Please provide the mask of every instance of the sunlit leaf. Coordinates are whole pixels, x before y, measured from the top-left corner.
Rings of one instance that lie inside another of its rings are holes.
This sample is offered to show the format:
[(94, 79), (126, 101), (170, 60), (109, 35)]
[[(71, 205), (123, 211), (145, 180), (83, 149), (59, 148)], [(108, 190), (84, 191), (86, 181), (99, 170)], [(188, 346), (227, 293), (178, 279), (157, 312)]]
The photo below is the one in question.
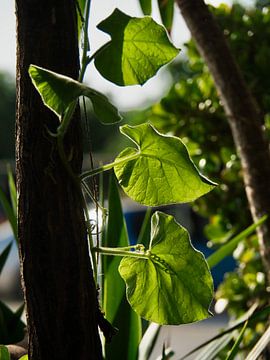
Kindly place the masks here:
[(121, 116), (119, 115), (118, 111), (109, 101), (106, 96), (86, 86), (81, 83), (70, 78), (42, 68), (34, 65), (30, 65), (29, 72), (33, 83), (40, 94), (44, 104), (58, 116), (61, 121), (68, 107), (81, 96), (86, 96), (91, 100), (95, 114), (102, 123), (109, 124), (117, 122), (121, 120)]
[(194, 249), (192, 245), (187, 231), (175, 221), (173, 217), (157, 211), (152, 217), (151, 236), (151, 240), (147, 259), (137, 257), (124, 257), (121, 261), (119, 268), (119, 272), (125, 281), (127, 286), (127, 297), (134, 310), (141, 316), (147, 320), (162, 324), (179, 324), (188, 323), (201, 320), (209, 317), (209, 313), (208, 309), (213, 295), (213, 281), (208, 267), (203, 255)]
[(174, 47), (169, 40), (165, 29), (159, 25), (150, 17), (138, 18), (133, 18), (116, 9), (110, 16), (98, 25), (99, 29), (111, 35), (111, 40), (103, 50), (97, 53), (95, 60), (95, 65), (98, 70), (105, 78), (114, 83), (122, 86), (126, 85), (143, 84), (149, 79), (155, 75), (159, 68), (172, 60), (178, 54), (179, 50)]
[(166, 136), (159, 133), (149, 124), (142, 124), (134, 127), (126, 125), (120, 128), (121, 133), (131, 139), (137, 146), (137, 148), (127, 148), (117, 157), (116, 161), (120, 161), (134, 155), (134, 159), (115, 166), (114, 169), (119, 182), (127, 194), (134, 200), (142, 204), (150, 206), (155, 206), (165, 204), (190, 202), (212, 190), (215, 184), (200, 174), (190, 158), (186, 148), (179, 138), (171, 136)]

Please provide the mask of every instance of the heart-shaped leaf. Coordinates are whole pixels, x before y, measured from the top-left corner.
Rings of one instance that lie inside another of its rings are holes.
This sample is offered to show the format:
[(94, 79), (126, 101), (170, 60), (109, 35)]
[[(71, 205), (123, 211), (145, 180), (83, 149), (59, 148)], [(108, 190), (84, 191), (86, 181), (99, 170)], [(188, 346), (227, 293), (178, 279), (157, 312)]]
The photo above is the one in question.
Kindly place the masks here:
[(91, 100), (95, 114), (100, 121), (105, 124), (111, 124), (120, 121), (121, 117), (118, 112), (118, 111), (109, 101), (104, 95), (96, 91), (69, 77), (61, 75), (34, 65), (30, 65), (29, 69), (29, 73), (33, 83), (41, 96), (44, 104), (58, 116), (61, 121), (65, 112), (71, 103), (77, 100), (82, 95), (87, 97)]
[(165, 28), (159, 25), (150, 17), (138, 18), (131, 17), (116, 9), (112, 14), (98, 25), (99, 29), (111, 35), (111, 40), (97, 55), (95, 59), (95, 66), (103, 77), (116, 84), (121, 86), (139, 84), (143, 84), (149, 79), (155, 75), (159, 68), (172, 60), (180, 52), (172, 44), (169, 40)]
[[(126, 125), (120, 127), (121, 133), (131, 139), (137, 146), (137, 148), (126, 148), (115, 160), (123, 163), (114, 167), (116, 175), (120, 184), (129, 197), (142, 204), (149, 206), (156, 206), (165, 204), (189, 202), (194, 200), (208, 192), (216, 185), (201, 175), (190, 158), (186, 148), (179, 138), (172, 136), (166, 136), (159, 133), (149, 124), (142, 124), (134, 127)], [(127, 160), (130, 158), (134, 160)]]
[(121, 262), (119, 267), (119, 271), (127, 286), (127, 297), (132, 307), (139, 315), (148, 320), (161, 324), (180, 324), (198, 321), (209, 317), (209, 313), (208, 309), (213, 295), (213, 281), (206, 261), (201, 253), (192, 247), (188, 233), (182, 226), (175, 222), (173, 217), (157, 211), (152, 217), (151, 232), (151, 240), (149, 249), (146, 253), (149, 257), (148, 259), (136, 257), (124, 257)]

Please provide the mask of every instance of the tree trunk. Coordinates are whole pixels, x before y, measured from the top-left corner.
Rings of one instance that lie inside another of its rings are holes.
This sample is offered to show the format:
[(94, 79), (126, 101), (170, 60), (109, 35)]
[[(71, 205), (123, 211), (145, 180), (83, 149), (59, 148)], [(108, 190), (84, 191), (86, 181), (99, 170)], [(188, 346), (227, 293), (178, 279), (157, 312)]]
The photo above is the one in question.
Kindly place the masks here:
[[(216, 21), (203, 0), (177, 0), (178, 5), (201, 54), (205, 60), (214, 79), (218, 91), (224, 105), (233, 136), (241, 161), (246, 192), (248, 199), (250, 208), (254, 221), (255, 221), (265, 214), (270, 214), (270, 161), (269, 144), (265, 136), (263, 126), (263, 119), (255, 101), (250, 92), (230, 51), (224, 36)], [(257, 232), (260, 244), (260, 248), (261, 254), (268, 280), (268, 287), (270, 283), (270, 216), (266, 223), (259, 228)]]
[[(29, 359), (56, 359), (101, 359), (101, 348), (97, 323), (97, 296), (89, 258), (84, 216), (81, 205), (81, 201), (72, 181), (66, 172), (59, 158), (55, 139), (49, 135), (48, 130), (55, 131), (58, 125), (58, 118), (44, 106), (28, 75), (28, 67), (32, 63), (77, 79), (79, 66), (78, 57), (77, 30), (75, 0), (16, 0), (17, 30), (17, 105), (16, 128), (16, 163), (18, 198), (18, 224), (21, 270), (26, 304), (29, 336)], [(72, 158), (72, 166), (75, 173), (80, 171), (82, 159), (81, 135), (78, 111), (65, 138), (66, 151)]]

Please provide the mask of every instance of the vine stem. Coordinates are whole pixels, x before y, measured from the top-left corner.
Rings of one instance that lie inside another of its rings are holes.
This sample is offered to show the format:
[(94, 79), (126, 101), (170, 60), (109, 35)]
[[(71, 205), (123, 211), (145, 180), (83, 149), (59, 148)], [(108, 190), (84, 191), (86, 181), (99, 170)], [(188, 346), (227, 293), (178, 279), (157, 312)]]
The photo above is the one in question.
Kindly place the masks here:
[(92, 170), (88, 171), (85, 172), (80, 175), (80, 179), (83, 180), (87, 178), (109, 170), (116, 166), (124, 163), (128, 161), (134, 160), (140, 157), (140, 152), (135, 153), (135, 154), (127, 156), (108, 164), (102, 166)]
[(142, 253), (134, 251), (122, 250), (125, 249), (129, 249), (127, 248), (117, 248), (99, 247), (94, 247), (93, 250), (95, 252), (100, 253), (103, 255), (119, 256), (124, 257), (133, 257), (138, 258), (145, 259), (149, 260), (150, 258), (148, 254), (146, 253)]
[(83, 42), (83, 50), (81, 62), (81, 69), (80, 74), (78, 80), (80, 82), (84, 81), (83, 80), (86, 69), (90, 61), (89, 60), (87, 56), (87, 53), (89, 49), (89, 41), (88, 32), (89, 20), (90, 10), (91, 0), (87, 0), (85, 13), (84, 18), (85, 19), (84, 23), (83, 34), (84, 37)]

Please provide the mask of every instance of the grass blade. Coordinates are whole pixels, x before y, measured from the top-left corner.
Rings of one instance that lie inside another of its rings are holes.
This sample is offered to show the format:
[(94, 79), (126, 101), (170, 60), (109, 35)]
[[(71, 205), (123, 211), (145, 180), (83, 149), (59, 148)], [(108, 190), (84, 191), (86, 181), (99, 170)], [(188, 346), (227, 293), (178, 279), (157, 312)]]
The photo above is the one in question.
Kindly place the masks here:
[[(112, 342), (105, 347), (106, 358), (113, 360), (125, 359), (130, 360), (137, 360), (138, 349), (141, 338), (141, 319), (131, 308), (126, 299), (125, 290), (125, 285), (118, 272), (118, 267), (121, 260), (121, 257), (103, 256), (104, 284), (103, 309), (105, 312), (105, 317), (111, 322), (113, 326), (119, 329), (117, 335), (113, 337)], [(109, 193), (108, 222), (106, 232), (105, 246), (118, 247), (124, 247), (129, 245), (128, 236), (121, 205), (118, 189), (114, 176), (112, 175), (110, 181)]]
[(157, 340), (159, 334), (162, 326), (155, 323), (150, 323), (146, 331), (145, 332), (143, 337), (140, 343), (138, 360), (148, 360), (152, 352)]
[[(178, 360), (183, 360), (187, 358), (187, 357), (215, 341), (216, 340), (222, 338), (224, 335), (229, 334), (233, 331), (244, 325), (244, 324), (248, 319), (249, 323), (251, 323), (259, 317), (262, 316), (268, 316), (270, 313), (270, 306), (268, 306), (264, 308), (253, 313), (257, 305), (255, 303), (235, 324), (223, 331), (208, 340), (204, 342), (200, 345), (193, 349)], [(200, 354), (198, 358), (199, 359), (201, 360)], [(210, 359), (210, 355), (206, 360)]]
[(243, 326), (241, 331), (233, 346), (228, 355), (226, 358), (226, 360), (233, 360), (236, 355), (237, 355), (239, 348), (240, 345), (242, 341), (246, 328), (248, 324), (248, 321), (246, 321)]
[(150, 238), (151, 220), (152, 210), (149, 206), (146, 211), (145, 215), (140, 231), (137, 241), (138, 244), (142, 244), (146, 247), (148, 247), (149, 246)]
[(17, 194), (16, 187), (13, 175), (10, 167), (9, 165), (7, 170), (8, 178), (8, 182), (10, 195), (13, 212), (17, 215)]
[(258, 359), (258, 358), (265, 348), (269, 345), (270, 339), (270, 326), (269, 326), (260, 339), (253, 348), (246, 359), (247, 360), (254, 360)]
[(264, 223), (267, 219), (267, 215), (265, 215), (255, 223), (250, 226), (221, 247), (207, 258), (207, 261), (210, 268), (212, 268), (215, 266), (224, 259), (224, 258), (232, 253), (240, 241), (244, 240), (244, 239), (255, 231), (257, 227)]

